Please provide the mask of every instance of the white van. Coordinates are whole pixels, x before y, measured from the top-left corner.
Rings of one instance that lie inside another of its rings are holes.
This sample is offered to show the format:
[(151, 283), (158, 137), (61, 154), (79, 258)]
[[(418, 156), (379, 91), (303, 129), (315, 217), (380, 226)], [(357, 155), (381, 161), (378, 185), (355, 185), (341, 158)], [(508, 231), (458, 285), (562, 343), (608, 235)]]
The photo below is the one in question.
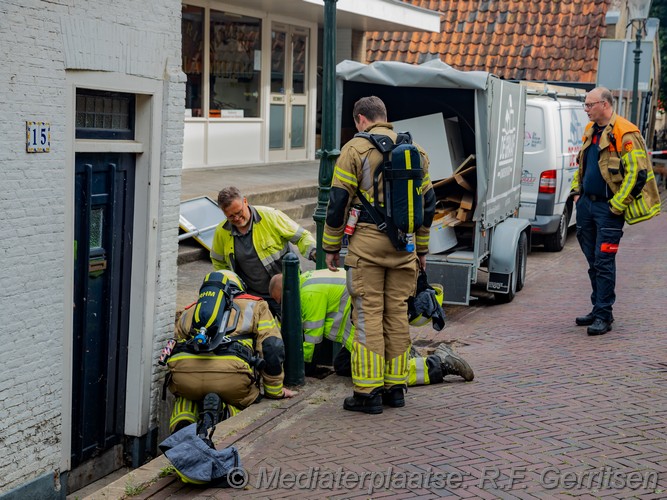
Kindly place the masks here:
[(543, 244), (546, 250), (556, 252), (562, 250), (566, 242), (569, 226), (575, 224), (574, 208), (570, 194), (570, 188), (573, 176), (577, 168), (577, 154), (581, 147), (585, 127), (589, 120), (583, 108), (584, 91), (570, 89), (566, 92), (540, 91), (528, 89), (526, 104), (525, 135), (519, 216), (530, 221), (532, 228), (532, 244)]

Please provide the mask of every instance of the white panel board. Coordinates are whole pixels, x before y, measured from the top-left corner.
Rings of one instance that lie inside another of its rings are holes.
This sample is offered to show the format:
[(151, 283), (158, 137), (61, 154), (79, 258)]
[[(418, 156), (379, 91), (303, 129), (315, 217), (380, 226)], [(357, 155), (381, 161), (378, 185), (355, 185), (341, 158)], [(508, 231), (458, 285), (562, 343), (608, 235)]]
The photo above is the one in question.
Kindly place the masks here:
[(392, 122), (396, 132), (411, 132), (414, 142), (418, 143), (428, 154), (430, 162), (429, 173), (432, 182), (452, 176), (453, 171), (462, 159), (463, 155), (459, 126), (456, 119), (449, 119), (445, 120), (442, 113), (433, 114)]
[(181, 202), (179, 224), (180, 228), (187, 232), (198, 230), (202, 232), (192, 237), (209, 251), (211, 249), (216, 226), (225, 219), (224, 213), (220, 210), (215, 201), (207, 197), (200, 197)]

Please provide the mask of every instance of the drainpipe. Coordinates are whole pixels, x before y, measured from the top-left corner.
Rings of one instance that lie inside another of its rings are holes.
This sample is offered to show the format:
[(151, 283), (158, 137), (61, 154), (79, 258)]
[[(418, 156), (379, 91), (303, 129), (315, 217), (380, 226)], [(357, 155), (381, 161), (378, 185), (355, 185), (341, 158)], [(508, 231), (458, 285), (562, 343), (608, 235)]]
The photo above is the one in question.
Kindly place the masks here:
[(322, 242), (326, 212), (335, 162), (340, 153), (335, 144), (336, 105), (335, 84), (336, 25), (336, 0), (324, 0), (324, 25), (323, 58), (322, 99), (321, 148), (316, 154), (320, 161), (318, 184), (319, 184), (318, 202), (313, 217), (316, 224), (317, 255), (316, 264), (317, 269), (325, 268), (325, 255), (322, 249)]

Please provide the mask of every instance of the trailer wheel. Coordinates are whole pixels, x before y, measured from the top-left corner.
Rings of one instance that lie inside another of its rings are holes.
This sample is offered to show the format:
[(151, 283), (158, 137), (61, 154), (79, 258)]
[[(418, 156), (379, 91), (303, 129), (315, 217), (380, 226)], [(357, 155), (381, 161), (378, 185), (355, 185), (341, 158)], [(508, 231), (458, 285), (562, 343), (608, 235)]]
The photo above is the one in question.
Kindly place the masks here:
[(517, 274), (516, 270), (510, 275), (510, 285), (508, 293), (494, 293), (495, 299), (497, 303), (505, 304), (511, 302), (514, 298), (516, 294), (517, 288)]
[(517, 245), (515, 267), (514, 271), (511, 275), (510, 280), (510, 286), (507, 294), (499, 293), (495, 293), (495, 298), (498, 303), (508, 303), (513, 300), (517, 292), (521, 290), (525, 284), (527, 253), (527, 236), (523, 231), (520, 235)]
[(516, 268), (517, 278), (516, 292), (521, 291), (525, 284), (526, 273), (527, 255), (528, 250), (527, 237), (525, 232), (521, 232), (517, 246), (517, 264)]

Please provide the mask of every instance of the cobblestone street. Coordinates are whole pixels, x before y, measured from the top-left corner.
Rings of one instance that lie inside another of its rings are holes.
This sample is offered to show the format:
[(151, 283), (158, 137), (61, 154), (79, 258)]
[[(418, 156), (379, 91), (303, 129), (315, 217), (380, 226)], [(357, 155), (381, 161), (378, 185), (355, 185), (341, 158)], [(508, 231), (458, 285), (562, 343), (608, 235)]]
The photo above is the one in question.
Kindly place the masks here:
[(575, 326), (574, 317), (590, 311), (590, 287), (583, 258), (572, 230), (564, 251), (549, 254), (536, 247), (529, 257), (527, 284), (514, 301), (503, 306), (483, 298), (468, 307), (447, 308), (448, 324), (441, 333), (424, 327), (412, 333), (422, 350), (441, 341), (452, 342), (474, 368), (476, 377), (470, 384), (449, 376), (443, 384), (409, 389), (404, 409), (386, 409), (382, 415), (374, 416), (344, 412), (341, 400), (352, 391), (350, 381), (333, 375), (324, 380), (308, 379), (308, 385), (296, 399), (275, 404), (248, 427), (222, 438), (220, 445), (237, 445), (248, 480), (245, 490), (192, 489), (169, 477), (162, 479), (144, 492), (141, 498), (227, 498), (231, 496), (323, 498), (437, 497), (484, 498), (665, 498), (667, 494), (667, 339), (665, 335), (664, 284), (667, 217), (661, 216), (650, 222), (626, 227), (618, 257), (618, 280), (613, 331), (601, 337), (588, 337), (585, 328)]

